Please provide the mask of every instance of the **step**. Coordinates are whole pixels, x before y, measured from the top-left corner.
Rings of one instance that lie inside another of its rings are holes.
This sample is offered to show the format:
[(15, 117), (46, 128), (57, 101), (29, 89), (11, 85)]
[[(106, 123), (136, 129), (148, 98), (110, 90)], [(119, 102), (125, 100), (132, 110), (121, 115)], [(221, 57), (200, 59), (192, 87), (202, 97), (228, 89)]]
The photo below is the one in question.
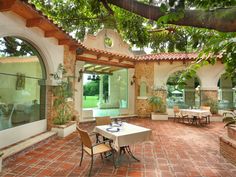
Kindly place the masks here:
[(56, 137), (56, 133), (51, 131), (48, 131), (30, 138), (29, 138), (25, 140), (10, 146), (1, 150), (0, 151), (4, 153), (3, 156), (3, 160), (5, 161), (7, 159), (18, 156), (20, 154), (23, 152), (26, 153), (24, 152), (28, 149), (34, 149), (38, 145), (43, 142), (55, 137)]

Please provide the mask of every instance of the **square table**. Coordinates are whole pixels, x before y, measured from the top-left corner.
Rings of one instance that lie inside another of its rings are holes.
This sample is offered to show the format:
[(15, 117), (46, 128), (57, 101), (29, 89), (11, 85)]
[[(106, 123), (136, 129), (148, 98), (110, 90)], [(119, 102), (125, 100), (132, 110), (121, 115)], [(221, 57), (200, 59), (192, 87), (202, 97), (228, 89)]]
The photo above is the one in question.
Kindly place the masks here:
[(98, 133), (103, 136), (109, 139), (113, 140), (115, 150), (119, 151), (120, 147), (131, 145), (136, 143), (145, 141), (150, 140), (151, 134), (151, 129), (139, 126), (124, 122), (121, 123), (123, 124), (119, 127), (116, 127), (120, 129), (118, 132), (111, 132), (106, 129), (112, 126), (110, 125), (95, 126), (94, 132)]
[(118, 132), (111, 132), (107, 130), (107, 129), (111, 127), (111, 125), (107, 125), (97, 126), (95, 127), (94, 132), (98, 133), (103, 136), (109, 139), (113, 140), (114, 149), (118, 152), (119, 155), (117, 159), (119, 159), (121, 152), (126, 153), (131, 156), (131, 157), (137, 161), (139, 161), (132, 153), (130, 147), (128, 146), (136, 143), (145, 141), (150, 140), (151, 136), (151, 129), (131, 124), (124, 122), (122, 122), (121, 126), (116, 128), (120, 128)]

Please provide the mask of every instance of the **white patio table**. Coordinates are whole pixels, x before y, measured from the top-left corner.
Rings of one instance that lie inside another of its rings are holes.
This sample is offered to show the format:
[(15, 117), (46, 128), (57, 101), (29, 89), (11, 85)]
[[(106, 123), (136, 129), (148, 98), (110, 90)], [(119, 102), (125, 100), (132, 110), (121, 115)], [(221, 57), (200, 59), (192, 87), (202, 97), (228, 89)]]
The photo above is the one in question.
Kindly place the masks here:
[(150, 140), (151, 136), (151, 129), (146, 128), (128, 123), (124, 122), (123, 122), (119, 128), (119, 131), (115, 132), (111, 132), (107, 129), (111, 128), (111, 125), (107, 125), (97, 126), (95, 127), (94, 132), (98, 133), (103, 136), (109, 139), (113, 140), (114, 149), (118, 152), (119, 152), (123, 151), (124, 153), (126, 152), (132, 157), (136, 160), (139, 161), (136, 157), (134, 157), (130, 149), (129, 145), (135, 144), (136, 143), (145, 141)]
[(197, 109), (182, 109), (180, 110), (182, 115), (188, 115), (189, 117), (192, 116), (193, 118), (193, 122), (195, 118), (195, 122), (196, 121), (198, 120), (200, 124), (200, 119), (203, 119), (201, 118), (211, 116), (211, 112), (209, 110)]

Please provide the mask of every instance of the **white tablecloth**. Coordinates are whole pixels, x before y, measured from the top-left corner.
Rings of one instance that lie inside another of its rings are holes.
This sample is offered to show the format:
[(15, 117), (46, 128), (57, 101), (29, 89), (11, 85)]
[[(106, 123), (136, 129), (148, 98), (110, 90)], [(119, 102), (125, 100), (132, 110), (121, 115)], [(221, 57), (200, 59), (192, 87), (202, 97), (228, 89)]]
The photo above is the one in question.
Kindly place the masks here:
[(110, 132), (105, 130), (111, 126), (109, 125), (96, 126), (94, 130), (95, 132), (100, 134), (105, 137), (113, 140), (114, 147), (118, 152), (120, 147), (134, 144), (136, 143), (145, 141), (150, 140), (151, 134), (151, 129), (146, 128), (123, 122), (121, 127), (117, 127), (120, 129), (118, 132)]
[(202, 118), (204, 116), (210, 116), (211, 114), (212, 113), (208, 110), (196, 109), (181, 109), (181, 113), (182, 115), (195, 116), (199, 118)]

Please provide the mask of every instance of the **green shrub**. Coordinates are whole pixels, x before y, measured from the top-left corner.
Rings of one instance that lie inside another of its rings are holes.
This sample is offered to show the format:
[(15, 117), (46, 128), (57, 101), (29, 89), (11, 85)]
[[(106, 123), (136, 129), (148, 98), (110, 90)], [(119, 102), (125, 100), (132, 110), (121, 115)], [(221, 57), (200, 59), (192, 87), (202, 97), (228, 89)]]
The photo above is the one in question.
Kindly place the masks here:
[[(69, 121), (70, 121), (72, 116), (72, 112), (68, 99), (72, 97), (72, 91), (71, 84), (69, 80), (69, 76), (66, 76), (66, 72), (67, 73), (62, 64), (60, 64), (58, 68), (58, 69), (57, 73), (53, 74), (52, 74), (55, 80), (58, 80), (58, 85), (54, 87), (53, 87), (52, 91), (54, 96), (53, 106), (55, 110), (56, 114), (54, 118), (53, 119), (53, 123), (57, 125), (61, 125), (65, 124)], [(60, 77), (58, 73), (62, 73), (62, 78)]]
[(160, 113), (165, 113), (166, 111), (166, 106), (163, 101), (161, 97), (156, 96), (152, 96), (148, 98), (148, 100), (149, 104), (153, 106), (154, 107), (154, 111)]

